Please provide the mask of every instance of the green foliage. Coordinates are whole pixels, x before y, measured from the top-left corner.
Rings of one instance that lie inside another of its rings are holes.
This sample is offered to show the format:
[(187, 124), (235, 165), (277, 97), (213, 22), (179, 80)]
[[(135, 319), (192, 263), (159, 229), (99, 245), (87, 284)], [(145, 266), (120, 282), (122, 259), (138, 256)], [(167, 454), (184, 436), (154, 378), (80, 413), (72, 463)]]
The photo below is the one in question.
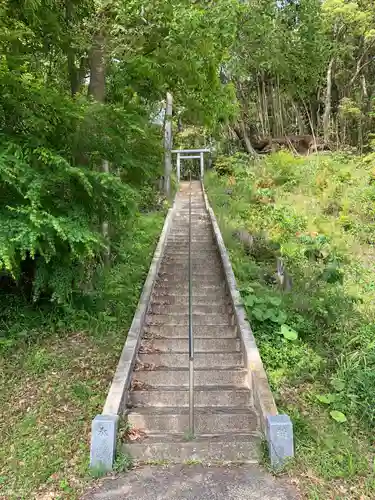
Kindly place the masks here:
[[(71, 302), (74, 293), (82, 288), (96, 264), (100, 262), (102, 251), (106, 244), (101, 234), (101, 221), (107, 220), (115, 233), (134, 213), (141, 198), (137, 190), (154, 181), (160, 157), (157, 131), (150, 128), (144, 116), (134, 108), (122, 109), (115, 106), (96, 106), (81, 100), (73, 101), (55, 90), (42, 88), (40, 81), (25, 71), (17, 75), (4, 66), (0, 74), (0, 83), (3, 89), (0, 104), (4, 116), (0, 138), (0, 268), (20, 283), (27, 264), (34, 300), (45, 294), (61, 304)], [(97, 164), (105, 157), (116, 167), (116, 172), (109, 174), (98, 171)], [(145, 155), (146, 144), (150, 153)], [(124, 151), (124, 140), (127, 145)]]
[[(373, 200), (368, 181), (372, 163), (348, 154), (335, 154), (296, 160), (292, 155), (282, 152), (260, 161), (237, 162), (234, 157), (221, 161), (220, 165), (231, 165), (230, 172), (214, 171), (206, 177), (208, 193), (221, 227), (244, 302), (271, 385), (281, 406), (295, 417), (297, 453), (304, 467), (313, 467), (323, 478), (350, 477), (360, 481), (360, 474), (369, 475), (359, 457), (359, 449), (369, 450), (374, 422), (375, 388), (375, 348), (374, 337), (375, 311), (373, 270), (374, 250)], [(263, 234), (259, 252), (248, 252), (232, 234), (244, 227), (256, 242), (256, 235)], [(282, 257), (289, 275), (293, 278), (291, 291), (284, 294), (277, 284), (276, 257)], [(273, 190), (273, 198), (260, 204), (254, 195), (259, 188)], [(333, 433), (346, 451), (339, 460), (339, 450), (330, 437)], [(342, 217), (349, 215), (351, 222), (350, 226), (342, 224)], [(335, 209), (326, 210), (334, 199)]]
[(336, 410), (334, 410), (330, 412), (330, 415), (333, 419), (334, 420), (339, 423), (343, 423), (347, 421), (347, 419), (345, 415), (343, 413)]
[(292, 341), (294, 341), (298, 339), (298, 333), (293, 329), (284, 324), (282, 324), (280, 330), (280, 334), (286, 339)]
[[(0, 412), (0, 427), (2, 434), (2, 444), (0, 448), (0, 493), (7, 498), (37, 498), (42, 488), (62, 497), (78, 498), (87, 487), (90, 425), (92, 418), (102, 410), (108, 389), (108, 382), (114, 372), (125, 341), (164, 220), (164, 212), (159, 212), (139, 214), (125, 225), (115, 241), (116, 257), (111, 268), (98, 268), (94, 280), (96, 286), (88, 291), (74, 309), (63, 309), (49, 302), (28, 303), (17, 294), (1, 298), (0, 325), (1, 336), (5, 332), (8, 345), (0, 345), (0, 390), (2, 397)], [(131, 466), (130, 458), (121, 454), (116, 461), (116, 468), (123, 471)], [(106, 472), (99, 467), (89, 473), (95, 478), (103, 476)]]
[(118, 453), (116, 457), (113, 468), (115, 472), (126, 472), (133, 468), (133, 461), (132, 457), (128, 454), (124, 453)]

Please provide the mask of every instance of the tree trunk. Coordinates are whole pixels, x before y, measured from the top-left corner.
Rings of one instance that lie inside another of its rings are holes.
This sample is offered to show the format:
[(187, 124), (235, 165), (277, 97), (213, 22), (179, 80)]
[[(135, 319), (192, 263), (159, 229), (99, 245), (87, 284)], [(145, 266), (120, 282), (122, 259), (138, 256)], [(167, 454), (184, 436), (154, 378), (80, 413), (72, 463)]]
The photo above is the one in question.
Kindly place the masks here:
[(323, 118), (323, 122), (324, 140), (327, 144), (329, 142), (330, 134), (331, 105), (332, 83), (332, 74), (334, 59), (332, 58), (329, 63), (326, 78), (326, 89), (325, 104), (325, 108)]
[(93, 45), (90, 54), (90, 79), (88, 93), (90, 95), (98, 102), (104, 103), (105, 99), (105, 59), (104, 55), (105, 39), (102, 29), (94, 35)]
[(172, 152), (171, 154), (172, 146), (172, 122), (173, 104), (173, 100), (172, 96), (168, 91), (166, 99), (165, 128), (164, 133), (165, 160), (164, 185), (164, 190), (165, 194), (169, 199), (171, 193), (170, 188), (170, 184), (172, 169)]
[[(105, 37), (102, 29), (94, 35), (93, 44), (90, 54), (90, 79), (88, 93), (90, 95), (97, 101), (101, 103), (105, 103)], [(104, 254), (104, 263), (108, 266), (110, 258), (109, 222), (104, 220), (102, 223), (102, 233), (103, 237), (107, 243), (107, 248)], [(109, 174), (109, 165), (107, 160), (103, 159), (101, 166), (102, 172)]]
[(263, 117), (262, 98), (262, 93), (260, 84), (259, 79), (259, 75), (257, 75), (257, 85), (258, 105), (258, 111), (259, 119), (261, 126), (262, 132), (262, 136), (264, 136), (266, 135)]
[(254, 157), (258, 156), (255, 150), (252, 145), (249, 137), (246, 131), (245, 125), (243, 120), (241, 119), (239, 122), (238, 126), (234, 129), (236, 133), (239, 138), (243, 143), (247, 152), (248, 153)]
[(266, 89), (266, 84), (265, 80), (264, 73), (262, 73), (262, 104), (264, 116), (264, 120), (266, 132), (266, 135), (271, 135), (268, 110), (268, 103)]

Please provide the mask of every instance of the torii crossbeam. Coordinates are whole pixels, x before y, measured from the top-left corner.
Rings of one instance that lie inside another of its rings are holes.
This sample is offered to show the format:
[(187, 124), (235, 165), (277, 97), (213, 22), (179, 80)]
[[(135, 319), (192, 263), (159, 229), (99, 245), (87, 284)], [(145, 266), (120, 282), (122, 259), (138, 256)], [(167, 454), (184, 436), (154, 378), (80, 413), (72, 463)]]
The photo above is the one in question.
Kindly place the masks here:
[(204, 154), (212, 151), (206, 148), (201, 149), (189, 149), (171, 150), (172, 154), (176, 154), (177, 156), (176, 168), (177, 172), (177, 181), (180, 182), (181, 172), (181, 161), (187, 159), (200, 159), (200, 176), (202, 180), (204, 176)]

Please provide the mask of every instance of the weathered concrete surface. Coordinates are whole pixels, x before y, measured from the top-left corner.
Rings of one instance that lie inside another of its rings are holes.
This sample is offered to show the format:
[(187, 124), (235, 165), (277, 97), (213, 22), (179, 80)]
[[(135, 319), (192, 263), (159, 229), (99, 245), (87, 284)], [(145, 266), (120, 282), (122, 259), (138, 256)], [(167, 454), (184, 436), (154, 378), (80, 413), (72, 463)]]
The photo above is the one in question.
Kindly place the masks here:
[(197, 466), (147, 467), (135, 470), (117, 478), (106, 479), (102, 486), (83, 497), (83, 500), (196, 500), (297, 500), (301, 498), (298, 494), (284, 479), (277, 479), (265, 472), (260, 467), (250, 465), (238, 467), (204, 467)]

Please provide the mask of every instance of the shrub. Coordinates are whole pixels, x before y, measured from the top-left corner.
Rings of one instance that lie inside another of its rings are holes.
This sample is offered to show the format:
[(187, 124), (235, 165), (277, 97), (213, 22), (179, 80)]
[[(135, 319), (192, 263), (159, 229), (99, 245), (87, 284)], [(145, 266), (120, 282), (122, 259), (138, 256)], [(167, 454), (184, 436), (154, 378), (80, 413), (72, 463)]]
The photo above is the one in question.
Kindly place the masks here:
[[(43, 295), (65, 305), (72, 300), (73, 292), (79, 292), (90, 278), (96, 265), (100, 264), (102, 252), (108, 243), (102, 238), (101, 223), (108, 220), (113, 235), (135, 213), (139, 204), (143, 203), (141, 191), (145, 192), (157, 176), (160, 156), (158, 131), (149, 125), (145, 110), (129, 105), (128, 109), (109, 105), (103, 106), (80, 99), (72, 100), (57, 90), (46, 88), (32, 74), (9, 72), (5, 66), (0, 66), (0, 127), (0, 270), (6, 291), (14, 290), (15, 285), (23, 293), (36, 300)], [(104, 158), (111, 163), (111, 173), (102, 173), (100, 165)], [(153, 204), (153, 197), (149, 189), (146, 203)]]

